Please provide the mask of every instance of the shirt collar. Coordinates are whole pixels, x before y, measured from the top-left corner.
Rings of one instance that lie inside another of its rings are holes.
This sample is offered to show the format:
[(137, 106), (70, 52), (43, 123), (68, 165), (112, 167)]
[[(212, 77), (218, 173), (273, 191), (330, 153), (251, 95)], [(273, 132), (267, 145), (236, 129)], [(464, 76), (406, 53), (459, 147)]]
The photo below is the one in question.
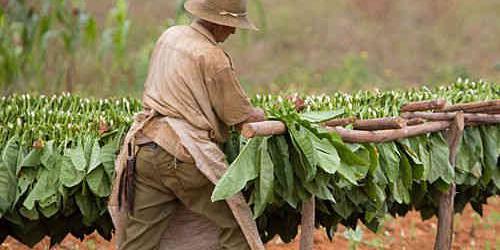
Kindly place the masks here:
[(216, 45), (217, 45), (217, 43), (212, 33), (209, 31), (203, 26), (197, 22), (195, 21), (193, 21), (190, 26), (195, 30), (200, 33), (204, 36), (211, 42)]

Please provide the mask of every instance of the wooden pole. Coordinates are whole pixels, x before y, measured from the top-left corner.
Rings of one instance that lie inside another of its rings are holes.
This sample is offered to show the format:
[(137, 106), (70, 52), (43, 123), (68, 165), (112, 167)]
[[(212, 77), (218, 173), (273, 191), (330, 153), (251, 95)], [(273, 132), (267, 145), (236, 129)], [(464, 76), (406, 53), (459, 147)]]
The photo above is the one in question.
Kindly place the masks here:
[(457, 104), (448, 106), (443, 109), (443, 111), (447, 112), (456, 111), (463, 111), (467, 112), (469, 110), (480, 110), (483, 108), (495, 106), (497, 107), (500, 106), (500, 100), (493, 100), (489, 101), (484, 101), (467, 103)]
[[(453, 182), (448, 190), (440, 195), (440, 201), (438, 215), (438, 229), (436, 237), (436, 241), (434, 247), (435, 250), (451, 250), (453, 238), (453, 221), (454, 209), (455, 185)], [(465, 124), (463, 112), (458, 112), (450, 126), (447, 135), (446, 135), (449, 147), (449, 161), (453, 168), (455, 168), (458, 149), (463, 133)]]
[(265, 136), (279, 134), (283, 134), (287, 131), (286, 127), (284, 123), (280, 121), (262, 121), (264, 122), (247, 123), (242, 126), (241, 135), (242, 135), (246, 138), (251, 138), (257, 136)]
[(372, 131), (377, 130), (398, 129), (403, 128), (407, 126), (407, 122), (406, 119), (399, 117), (387, 117), (383, 118), (370, 119), (360, 120), (356, 120), (353, 125), (354, 129)]
[(334, 131), (338, 133), (341, 137), (344, 142), (362, 143), (365, 142), (387, 142), (410, 137), (423, 134), (440, 131), (446, 129), (450, 125), (450, 121), (436, 121), (434, 122), (429, 122), (419, 125), (412, 126), (399, 129), (395, 129), (375, 131), (370, 131), (350, 130), (340, 127), (330, 128), (332, 127), (327, 127), (328, 130)]
[[(421, 118), (432, 121), (449, 121), (454, 119), (458, 112), (441, 113), (421, 112), (410, 112), (408, 113), (403, 113), (401, 116), (407, 119)], [(475, 114), (467, 113), (463, 114), (466, 124), (470, 123), (493, 124), (500, 123), (500, 115), (496, 114)]]
[(313, 196), (308, 200), (303, 202), (302, 205), (301, 231), (300, 250), (312, 250), (314, 245), (313, 238), (314, 240), (315, 218), (315, 197)]
[(417, 117), (415, 118), (409, 119), (407, 123), (408, 126), (413, 126), (422, 124), (426, 122), (426, 120), (422, 118)]
[(493, 106), (481, 107), (479, 108), (469, 109), (464, 112), (471, 113), (478, 113), (495, 114), (499, 114), (500, 112), (500, 103), (499, 105)]
[(347, 118), (334, 119), (324, 122), (325, 127), (326, 126), (330, 126), (332, 127), (341, 126), (346, 126), (355, 122), (356, 120), (356, 118), (354, 117), (349, 117)]
[(400, 110), (403, 112), (426, 111), (429, 110), (439, 110), (443, 109), (446, 105), (447, 104), (446, 100), (440, 99), (436, 100), (415, 102), (408, 103), (402, 106)]
[[(341, 137), (343, 141), (348, 142), (360, 143), (363, 142), (383, 142), (392, 141), (418, 135), (435, 132), (447, 129), (450, 125), (450, 121), (436, 121), (407, 127), (400, 129), (393, 129), (374, 131), (351, 130), (340, 127), (326, 127), (328, 130), (337, 132)], [(257, 136), (266, 136), (286, 133), (286, 128), (285, 124), (279, 121), (265, 121), (261, 122), (244, 124), (241, 133), (246, 138), (251, 138)]]

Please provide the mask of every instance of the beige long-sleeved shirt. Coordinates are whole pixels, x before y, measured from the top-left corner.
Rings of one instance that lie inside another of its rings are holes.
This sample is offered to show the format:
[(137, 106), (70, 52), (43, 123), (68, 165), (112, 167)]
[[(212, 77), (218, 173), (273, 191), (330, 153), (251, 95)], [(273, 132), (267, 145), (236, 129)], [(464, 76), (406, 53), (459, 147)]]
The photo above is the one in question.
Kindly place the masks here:
[[(216, 42), (212, 34), (196, 22), (188, 26), (176, 26), (169, 29), (160, 37), (153, 54), (143, 96), (143, 104), (146, 109), (156, 110), (161, 115), (184, 120), (197, 129), (207, 132), (210, 139), (218, 143), (225, 141), (228, 131), (228, 127), (242, 122), (247, 119), (252, 109), (247, 96), (241, 87), (235, 74), (231, 59), (228, 55)], [(143, 129), (144, 135), (162, 146), (179, 159), (186, 160), (189, 154), (184, 150), (177, 135), (168, 123), (162, 122), (162, 118), (156, 118)]]

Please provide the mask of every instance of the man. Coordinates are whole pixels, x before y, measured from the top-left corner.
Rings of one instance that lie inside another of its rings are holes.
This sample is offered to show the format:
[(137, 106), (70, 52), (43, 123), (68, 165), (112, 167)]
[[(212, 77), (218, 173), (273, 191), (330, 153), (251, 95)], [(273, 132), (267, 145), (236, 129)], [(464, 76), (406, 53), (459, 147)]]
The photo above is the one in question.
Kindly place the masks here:
[[(224, 249), (264, 249), (249, 208), (241, 194), (225, 202), (211, 202), (210, 197), (215, 184), (227, 167), (224, 156), (219, 147), (227, 138), (230, 126), (237, 126), (244, 123), (264, 120), (263, 110), (253, 108), (235, 76), (231, 59), (218, 44), (224, 42), (237, 28), (257, 30), (247, 17), (246, 0), (191, 0), (185, 3), (185, 9), (197, 17), (190, 26), (177, 26), (169, 28), (159, 39), (153, 53), (143, 95), (144, 112), (136, 116), (136, 120), (126, 137), (124, 147), (117, 161), (118, 184), (115, 184), (111, 203), (118, 201), (119, 206), (127, 208), (126, 216), (115, 220), (119, 249), (156, 249), (174, 211), (182, 205), (212, 221), (219, 229), (219, 248)], [(128, 165), (123, 159), (129, 154)]]

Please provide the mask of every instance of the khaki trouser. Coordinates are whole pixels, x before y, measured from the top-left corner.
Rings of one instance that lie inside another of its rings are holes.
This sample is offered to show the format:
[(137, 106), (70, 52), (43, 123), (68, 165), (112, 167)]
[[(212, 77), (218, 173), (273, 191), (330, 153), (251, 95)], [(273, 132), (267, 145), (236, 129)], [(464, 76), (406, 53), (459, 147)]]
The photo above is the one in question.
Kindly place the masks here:
[(134, 214), (128, 214), (126, 223), (125, 238), (119, 249), (159, 249), (161, 237), (168, 225), (170, 216), (181, 203), (194, 212), (206, 217), (219, 227), (219, 249), (236, 249), (241, 250), (250, 249), (230, 209), (224, 201), (211, 202), (210, 197), (215, 186), (198, 170), (194, 164), (180, 162), (160, 147), (156, 146), (144, 146), (139, 149), (136, 168)]

